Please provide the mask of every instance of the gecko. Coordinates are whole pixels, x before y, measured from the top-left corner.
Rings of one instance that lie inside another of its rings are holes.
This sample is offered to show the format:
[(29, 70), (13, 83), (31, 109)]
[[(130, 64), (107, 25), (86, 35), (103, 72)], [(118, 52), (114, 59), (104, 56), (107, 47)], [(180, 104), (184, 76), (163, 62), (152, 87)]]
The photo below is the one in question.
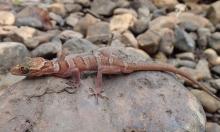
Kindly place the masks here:
[(29, 58), (23, 63), (15, 66), (11, 68), (10, 72), (14, 75), (18, 75), (30, 77), (48, 76), (49, 75), (60, 77), (62, 78), (73, 77), (76, 87), (80, 87), (80, 76), (81, 72), (88, 71), (96, 71), (97, 75), (95, 83), (95, 88), (91, 90), (90, 95), (95, 96), (98, 101), (98, 97), (105, 98), (102, 94), (103, 90), (102, 85), (102, 78), (103, 74), (112, 74), (131, 73), (137, 71), (154, 71), (167, 72), (174, 73), (181, 76), (185, 79), (189, 81), (193, 84), (198, 86), (200, 88), (219, 101), (220, 99), (214, 94), (206, 87), (193, 78), (190, 74), (169, 64), (148, 63), (144, 62), (137, 62), (139, 63), (132, 62), (128, 62), (124, 59), (112, 54), (111, 48), (100, 48), (99, 50), (91, 52), (85, 53), (75, 54), (71, 54), (61, 58), (52, 60), (48, 60), (41, 57)]

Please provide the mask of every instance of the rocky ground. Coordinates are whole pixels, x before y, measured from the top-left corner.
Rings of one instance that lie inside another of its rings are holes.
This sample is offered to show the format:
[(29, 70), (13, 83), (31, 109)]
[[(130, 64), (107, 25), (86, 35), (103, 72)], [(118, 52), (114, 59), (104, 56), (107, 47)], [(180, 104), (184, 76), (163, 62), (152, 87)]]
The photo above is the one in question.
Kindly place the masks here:
[[(153, 60), (164, 63), (168, 63), (189, 72), (193, 78), (206, 85), (216, 95), (220, 97), (220, 1), (214, 0), (95, 0), (8, 0), (0, 2), (0, 40), (0, 101), (2, 105), (0, 109), (0, 126), (1, 131), (60, 131), (64, 130), (69, 131), (87, 131), (96, 129), (101, 132), (105, 128), (109, 131), (140, 131), (159, 131), (163, 130), (172, 131), (195, 131), (220, 132), (220, 102), (210, 96), (203, 91), (194, 88), (186, 82), (182, 81), (189, 90), (185, 88), (179, 83), (180, 79), (175, 79), (173, 75), (157, 72), (140, 72), (124, 76), (106, 76), (104, 80), (106, 93), (111, 101), (103, 101), (97, 106), (93, 99), (89, 99), (85, 96), (90, 86), (94, 88), (93, 75), (83, 78), (79, 92), (70, 93), (66, 90), (64, 85), (66, 80), (52, 77), (29, 80), (22, 77), (12, 76), (8, 71), (10, 67), (23, 61), (25, 57), (33, 57), (40, 56), (49, 59), (54, 59), (62, 50), (65, 54), (86, 52), (106, 46), (121, 48), (128, 54), (144, 60)], [(77, 124), (82, 124), (78, 128)], [(111, 83), (113, 80), (115, 84)]]

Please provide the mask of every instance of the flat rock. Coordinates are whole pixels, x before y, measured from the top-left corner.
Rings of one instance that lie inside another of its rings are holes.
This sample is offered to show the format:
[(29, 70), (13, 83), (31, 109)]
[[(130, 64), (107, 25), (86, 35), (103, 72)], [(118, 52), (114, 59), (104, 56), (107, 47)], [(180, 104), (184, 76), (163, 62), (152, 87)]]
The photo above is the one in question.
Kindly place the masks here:
[(0, 131), (9, 132), (16, 130), (17, 131), (51, 131), (55, 132), (66, 131), (74, 131), (87, 132), (94, 131), (99, 132), (126, 131), (130, 130), (137, 131), (177, 131), (181, 132), (186, 131), (205, 131), (205, 125), (206, 121), (205, 114), (201, 106), (194, 96), (180, 83), (173, 77), (165, 73), (155, 72), (140, 72), (122, 76), (118, 75), (107, 77), (104, 76), (103, 83), (104, 93), (110, 100), (100, 99), (98, 105), (93, 97), (88, 98), (89, 89), (95, 87), (93, 80), (94, 78), (90, 76), (81, 80), (81, 86), (72, 94), (67, 92), (66, 80), (52, 77), (33, 79), (34, 80), (28, 79), (15, 84), (1, 92), (0, 99), (0, 103), (5, 105), (0, 106), (0, 123)]
[(3, 72), (7, 70), (12, 66), (18, 63), (21, 63), (25, 57), (29, 56), (29, 52), (25, 46), (24, 45), (24, 44), (16, 42), (1, 42), (0, 45), (0, 72)]
[(0, 25), (13, 25), (15, 22), (15, 17), (13, 13), (6, 11), (0, 11)]

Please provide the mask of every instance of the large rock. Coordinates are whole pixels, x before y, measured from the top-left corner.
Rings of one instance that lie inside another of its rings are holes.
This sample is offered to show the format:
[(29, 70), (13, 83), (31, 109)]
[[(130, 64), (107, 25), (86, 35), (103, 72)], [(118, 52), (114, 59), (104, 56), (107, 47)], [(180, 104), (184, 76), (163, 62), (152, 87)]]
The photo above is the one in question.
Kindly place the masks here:
[(9, 69), (10, 69), (10, 67), (14, 65), (23, 61), (24, 57), (26, 57), (30, 54), (29, 53), (27, 49), (22, 43), (12, 42), (1, 42), (0, 45), (0, 72), (3, 72)]
[(104, 93), (110, 100), (100, 99), (98, 105), (93, 97), (88, 98), (89, 89), (95, 87), (93, 80), (91, 77), (81, 80), (81, 86), (71, 94), (67, 92), (65, 81), (67, 80), (50, 77), (35, 79), (28, 79), (20, 82), (3, 91), (0, 97), (0, 104), (5, 104), (0, 107), (0, 131), (6, 132), (17, 131), (49, 131), (58, 132), (62, 131), (69, 132), (75, 131), (86, 132), (90, 132), (94, 131), (99, 132), (142, 131), (175, 131), (182, 132), (186, 131), (197, 132), (204, 132), (206, 120), (204, 111), (199, 103), (193, 95), (170, 75), (164, 73), (154, 72), (140, 72), (122, 76), (118, 75), (109, 77), (104, 77), (103, 83)]

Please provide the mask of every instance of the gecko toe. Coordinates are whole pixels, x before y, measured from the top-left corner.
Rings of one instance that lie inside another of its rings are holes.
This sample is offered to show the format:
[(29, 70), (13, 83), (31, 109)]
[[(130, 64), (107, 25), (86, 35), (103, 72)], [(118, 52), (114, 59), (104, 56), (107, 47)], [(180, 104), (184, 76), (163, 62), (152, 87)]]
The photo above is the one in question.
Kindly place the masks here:
[(98, 104), (98, 98), (101, 97), (99, 98), (108, 100), (110, 99), (106, 96), (101, 94), (105, 91), (97, 92), (95, 89), (91, 88), (90, 89), (89, 97), (94, 96), (95, 96), (96, 101)]

